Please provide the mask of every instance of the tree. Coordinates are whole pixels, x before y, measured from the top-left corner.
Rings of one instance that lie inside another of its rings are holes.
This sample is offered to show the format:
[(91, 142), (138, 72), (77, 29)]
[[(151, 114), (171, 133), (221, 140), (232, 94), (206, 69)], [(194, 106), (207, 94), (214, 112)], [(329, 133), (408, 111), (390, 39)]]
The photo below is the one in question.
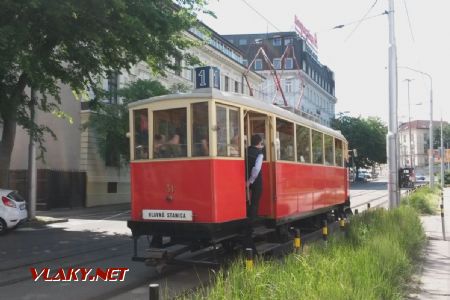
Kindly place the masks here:
[(138, 80), (119, 90), (117, 95), (121, 97), (121, 103), (113, 103), (109, 104), (103, 103), (98, 103), (87, 125), (95, 131), (98, 143), (100, 156), (104, 159), (107, 165), (114, 166), (120, 166), (121, 162), (128, 162), (130, 158), (129, 147), (129, 140), (126, 136), (126, 133), (129, 132), (129, 121), (128, 104), (135, 101), (161, 95), (170, 93), (162, 84), (157, 81), (151, 80)]
[(354, 162), (357, 169), (371, 167), (378, 163), (386, 163), (386, 141), (387, 127), (383, 124), (379, 118), (370, 117), (366, 119), (359, 117), (357, 118), (345, 116), (340, 116), (340, 117), (332, 121), (332, 127), (337, 130), (340, 130), (347, 139), (349, 143), (349, 149), (357, 149), (358, 156), (354, 158)]
[(17, 124), (33, 133), (33, 139), (41, 145), (41, 152), (46, 150), (42, 146), (45, 133), (51, 133), (50, 129), (44, 125), (38, 125), (31, 121), (28, 108), (30, 101), (28, 87), (36, 91), (38, 96), (37, 108), (45, 112), (53, 112), (58, 115), (64, 115), (59, 108), (60, 100), (59, 93), (61, 84), (70, 85), (76, 92), (82, 92), (89, 88), (96, 92), (96, 79), (100, 76), (108, 76), (120, 70), (127, 70), (139, 61), (146, 61), (154, 72), (161, 73), (167, 68), (172, 69), (180, 68), (176, 62), (184, 59), (188, 62), (197, 62), (192, 56), (183, 51), (195, 43), (182, 33), (196, 24), (196, 14), (204, 9), (205, 0), (117, 0), (113, 1), (105, 0), (90, 1), (86, 0), (2, 0), (0, 4), (0, 118), (3, 125), (2, 141), (0, 143), (0, 186), (8, 185), (8, 174)]
[[(446, 122), (444, 122), (442, 128), (443, 126), (443, 144), (444, 148), (448, 149), (450, 146), (450, 125)], [(434, 149), (439, 149), (441, 146), (441, 140), (440, 142), (441, 137), (441, 133), (440, 124), (439, 126), (435, 126), (433, 132), (434, 145)]]

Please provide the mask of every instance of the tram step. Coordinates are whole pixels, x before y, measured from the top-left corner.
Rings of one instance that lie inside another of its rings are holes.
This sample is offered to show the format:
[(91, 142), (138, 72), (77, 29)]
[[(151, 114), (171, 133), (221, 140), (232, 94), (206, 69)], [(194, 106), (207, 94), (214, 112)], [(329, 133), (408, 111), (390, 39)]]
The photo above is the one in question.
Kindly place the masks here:
[(273, 228), (268, 228), (264, 226), (259, 226), (254, 228), (252, 236), (254, 237), (259, 236), (265, 235), (269, 233), (273, 232), (276, 230)]
[(189, 247), (189, 246), (181, 244), (176, 244), (171, 246), (163, 248), (150, 248), (146, 250), (149, 254), (148, 258), (154, 259), (171, 258), (181, 253), (186, 251)]

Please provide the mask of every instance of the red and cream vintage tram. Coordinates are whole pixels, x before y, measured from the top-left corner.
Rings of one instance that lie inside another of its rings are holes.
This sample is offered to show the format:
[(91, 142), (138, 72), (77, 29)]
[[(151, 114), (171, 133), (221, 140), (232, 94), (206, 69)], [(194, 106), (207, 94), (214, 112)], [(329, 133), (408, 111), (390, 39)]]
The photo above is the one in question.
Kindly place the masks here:
[(348, 175), (345, 166), (347, 147), (346, 139), (338, 132), (297, 115), (287, 110), (244, 95), (225, 92), (208, 88), (191, 93), (161, 96), (135, 102), (130, 105), (131, 179), (132, 210), (131, 219), (128, 223), (136, 243), (141, 235), (154, 235), (170, 237), (172, 241), (188, 243), (216, 243), (238, 235), (246, 224), (245, 148), (253, 133), (262, 135), (265, 145), (265, 156), (262, 169), (263, 179), (263, 194), (260, 201), (259, 217), (266, 226), (276, 228), (312, 216), (322, 216), (333, 210), (342, 212), (349, 207)]

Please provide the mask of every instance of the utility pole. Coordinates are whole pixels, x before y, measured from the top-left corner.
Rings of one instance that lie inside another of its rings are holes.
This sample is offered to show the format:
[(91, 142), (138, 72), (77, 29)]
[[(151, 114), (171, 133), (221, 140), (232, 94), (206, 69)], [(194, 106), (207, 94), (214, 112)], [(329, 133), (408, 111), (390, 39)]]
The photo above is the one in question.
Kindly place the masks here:
[(440, 165), (441, 183), (441, 187), (444, 188), (444, 182), (445, 184), (444, 177), (444, 166), (445, 152), (443, 144), (443, 126), (442, 117), (441, 115), (440, 128), (440, 144), (441, 154), (440, 156), (441, 160)]
[(397, 140), (398, 131), (397, 102), (397, 54), (395, 36), (394, 11), (394, 0), (389, 0), (389, 12), (388, 16), (389, 24), (389, 122), (387, 138), (387, 155), (389, 171), (388, 183), (389, 203), (389, 209), (396, 208), (399, 204), (398, 166), (398, 162), (397, 157), (398, 153), (397, 148), (398, 143)]
[(30, 113), (31, 125), (29, 135), (28, 160), (28, 193), (29, 203), (28, 212), (29, 212), (28, 216), (30, 219), (34, 219), (36, 214), (36, 152), (36, 148), (34, 140), (35, 132), (35, 114), (36, 96), (36, 92), (35, 88), (31, 87), (31, 94), (29, 106)]
[(429, 151), (428, 155), (429, 163), (429, 174), (430, 180), (429, 184), (430, 188), (434, 188), (434, 157), (433, 148), (434, 150), (433, 141), (433, 83), (432, 76), (429, 74), (425, 72), (419, 70), (404, 66), (399, 67), (401, 68), (408, 69), (408, 70), (419, 73), (428, 77), (430, 81), (430, 112), (429, 133)]
[(410, 82), (414, 79), (406, 79), (403, 81), (407, 81), (408, 100), (408, 119), (409, 137), (409, 145), (410, 163), (410, 167), (413, 168), (414, 168), (412, 145), (412, 141), (411, 124), (411, 114), (410, 95)]

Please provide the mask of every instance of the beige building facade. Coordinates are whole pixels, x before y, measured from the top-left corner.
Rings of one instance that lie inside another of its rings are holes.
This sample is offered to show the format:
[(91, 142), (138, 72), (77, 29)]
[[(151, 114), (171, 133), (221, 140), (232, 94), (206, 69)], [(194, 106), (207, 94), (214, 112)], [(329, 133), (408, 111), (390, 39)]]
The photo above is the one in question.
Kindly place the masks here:
[[(399, 126), (398, 135), (399, 133), (400, 157), (400, 167), (408, 167), (423, 168), (428, 166), (429, 138), (430, 121), (426, 120), (415, 120), (413, 121), (404, 123)], [(439, 128), (441, 123), (437, 121), (433, 121), (433, 128)]]

